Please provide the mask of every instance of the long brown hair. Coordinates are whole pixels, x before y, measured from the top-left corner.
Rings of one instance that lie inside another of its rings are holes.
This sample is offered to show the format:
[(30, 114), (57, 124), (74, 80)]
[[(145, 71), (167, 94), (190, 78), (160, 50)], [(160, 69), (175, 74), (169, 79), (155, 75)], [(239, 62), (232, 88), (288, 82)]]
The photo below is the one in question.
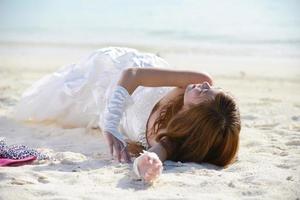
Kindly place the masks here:
[(199, 104), (191, 106), (188, 110), (179, 112), (183, 105), (183, 94), (178, 95), (175, 99), (171, 101), (166, 105), (162, 107), (162, 110), (159, 116), (156, 120), (151, 130), (152, 134), (157, 134), (160, 129), (166, 128), (166, 131), (157, 135), (155, 139), (158, 143), (163, 138), (167, 138), (171, 143), (176, 144), (176, 149), (168, 159), (175, 161), (190, 162), (198, 162), (196, 163), (206, 162), (224, 167), (235, 161), (234, 160), (239, 146), (239, 135), (241, 128), (240, 116), (238, 108), (233, 97), (227, 93), (223, 92), (219, 92), (213, 100), (208, 100)]

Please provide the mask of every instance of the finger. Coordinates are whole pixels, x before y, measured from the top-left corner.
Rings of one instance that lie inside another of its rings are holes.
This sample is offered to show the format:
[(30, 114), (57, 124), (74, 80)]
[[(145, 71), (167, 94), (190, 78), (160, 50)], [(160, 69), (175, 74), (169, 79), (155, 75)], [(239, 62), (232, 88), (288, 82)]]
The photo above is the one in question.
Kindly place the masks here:
[(128, 150), (127, 146), (125, 147), (123, 143), (121, 141), (117, 140), (120, 148), (120, 162), (123, 158), (124, 162), (130, 163), (128, 162), (131, 162), (131, 160)]
[(156, 168), (160, 168), (162, 165), (160, 163), (156, 163), (154, 167)]
[(121, 150), (119, 140), (114, 137), (112, 137), (114, 149), (115, 151), (115, 155), (116, 159), (120, 162), (120, 148)]
[(114, 154), (115, 152), (114, 158), (118, 159), (118, 155), (119, 149), (118, 144), (114, 143), (113, 147), (114, 149)]
[(123, 159), (124, 157), (125, 162), (130, 163), (131, 163), (131, 158), (127, 148), (126, 146), (124, 149), (123, 147), (122, 154)]
[(113, 148), (113, 144), (111, 144), (109, 145), (111, 157), (113, 157), (113, 152), (114, 152)]
[(150, 174), (152, 175), (156, 175), (159, 170), (155, 168), (153, 169), (151, 169)]
[(127, 157), (126, 152), (124, 146), (121, 150), (121, 159), (125, 161), (123, 162), (127, 162)]
[(121, 163), (121, 153), (119, 147), (118, 150), (116, 152), (116, 157), (119, 163), (120, 161)]
[(132, 163), (131, 157), (128, 151), (129, 150), (126, 150), (126, 154), (127, 160), (128, 163)]
[(122, 152), (118, 151), (117, 156), (118, 162), (121, 162), (121, 157), (122, 159), (121, 153)]
[(152, 180), (158, 177), (160, 175), (158, 173), (154, 172), (153, 173), (149, 173), (149, 176)]
[(157, 159), (153, 159), (154, 163), (160, 163), (161, 161)]
[(121, 144), (119, 140), (119, 157), (120, 155), (119, 161), (121, 162), (123, 159), (126, 163), (125, 151), (124, 153), (125, 148), (122, 142)]
[(121, 148), (119, 143), (116, 144), (117, 149), (116, 147), (117, 151), (116, 149), (116, 155), (118, 162), (121, 162)]
[(149, 179), (149, 175), (150, 176), (148, 172), (147, 171), (144, 175), (145, 180), (146, 179)]
[(105, 137), (107, 141), (110, 154), (111, 154), (111, 157), (113, 157), (113, 142), (112, 135), (110, 133), (106, 132), (105, 133)]
[(159, 170), (156, 168), (150, 168), (148, 172), (151, 174), (156, 174)]
[(155, 171), (154, 173), (151, 169), (151, 171), (149, 170), (148, 169), (147, 174), (149, 177), (153, 177), (155, 173)]
[(152, 177), (156, 177), (160, 174), (160, 170), (155, 168), (156, 169), (150, 169), (146, 172)]
[(148, 159), (147, 155), (140, 155), (141, 157), (141, 162), (148, 164)]
[(152, 180), (152, 176), (150, 174), (146, 173), (144, 179), (146, 180), (144, 181), (150, 182)]
[(150, 164), (153, 164), (153, 159), (152, 158), (148, 158), (150, 159), (148, 160)]

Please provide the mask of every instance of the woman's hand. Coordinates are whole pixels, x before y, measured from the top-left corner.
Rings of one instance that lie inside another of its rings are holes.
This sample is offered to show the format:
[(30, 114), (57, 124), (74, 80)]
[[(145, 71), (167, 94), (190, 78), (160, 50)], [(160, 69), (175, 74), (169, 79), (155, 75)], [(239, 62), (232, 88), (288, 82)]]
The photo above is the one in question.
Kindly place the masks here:
[(153, 181), (158, 178), (161, 174), (163, 169), (163, 166), (161, 161), (157, 156), (155, 157), (148, 154), (150, 152), (147, 152), (141, 155), (137, 158), (135, 159), (139, 159), (137, 165), (138, 170), (141, 177), (148, 183)]
[(122, 158), (125, 162), (130, 163), (131, 163), (131, 158), (129, 154), (128, 149), (126, 146), (124, 149), (124, 144), (114, 136), (110, 133), (108, 132), (104, 132), (105, 137), (108, 143), (108, 144), (110, 151), (111, 156), (114, 157), (114, 153), (115, 151), (115, 155), (118, 161), (121, 162)]

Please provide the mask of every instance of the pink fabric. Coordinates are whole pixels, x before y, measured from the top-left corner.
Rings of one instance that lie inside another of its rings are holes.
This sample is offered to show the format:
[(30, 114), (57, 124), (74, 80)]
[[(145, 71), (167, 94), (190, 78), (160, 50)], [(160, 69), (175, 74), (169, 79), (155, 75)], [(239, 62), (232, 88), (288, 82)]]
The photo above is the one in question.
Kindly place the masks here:
[(30, 156), (22, 159), (14, 159), (0, 158), (0, 167), (3, 166), (18, 166), (28, 164), (34, 161), (35, 159), (36, 161), (36, 157), (34, 156)]

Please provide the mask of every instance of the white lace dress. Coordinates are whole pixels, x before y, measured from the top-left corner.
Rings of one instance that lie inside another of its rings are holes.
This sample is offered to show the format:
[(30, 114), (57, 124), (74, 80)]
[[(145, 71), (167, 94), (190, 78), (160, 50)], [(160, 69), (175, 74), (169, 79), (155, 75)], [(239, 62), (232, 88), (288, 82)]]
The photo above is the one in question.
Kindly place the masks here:
[[(78, 63), (65, 66), (61, 69), (51, 74), (44, 77), (32, 85), (29, 89), (25, 91), (20, 101), (16, 107), (15, 117), (19, 120), (39, 122), (46, 121), (55, 122), (64, 126), (81, 127), (97, 127), (99, 123), (103, 128), (103, 112), (108, 99), (110, 98), (111, 90), (114, 88), (123, 69), (130, 67), (149, 67), (170, 68), (169, 64), (163, 59), (151, 53), (143, 53), (131, 48), (117, 47), (108, 47), (96, 50)], [(143, 139), (145, 143), (145, 137), (146, 122), (155, 103), (165, 95), (173, 87), (145, 87), (139, 86), (134, 92), (124, 113), (119, 127), (121, 132), (131, 139), (137, 141)]]

